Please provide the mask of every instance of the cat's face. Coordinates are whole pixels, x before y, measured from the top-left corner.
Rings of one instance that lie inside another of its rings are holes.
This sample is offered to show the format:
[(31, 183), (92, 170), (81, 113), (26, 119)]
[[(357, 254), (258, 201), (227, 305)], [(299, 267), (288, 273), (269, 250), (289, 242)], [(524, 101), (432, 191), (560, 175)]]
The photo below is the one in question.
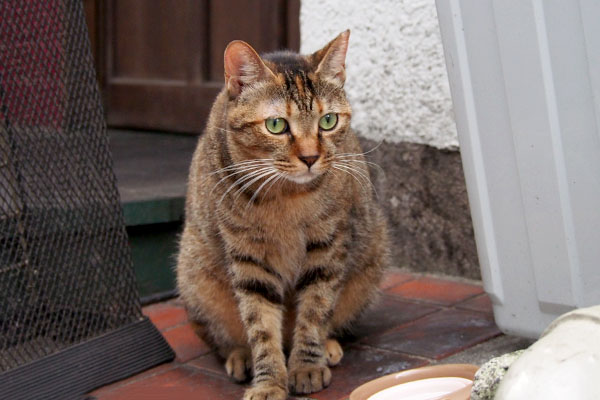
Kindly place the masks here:
[(230, 99), (227, 114), (227, 129), (229, 147), (234, 163), (253, 168), (257, 178), (262, 172), (265, 178), (276, 175), (301, 185), (310, 182), (332, 168), (334, 158), (339, 155), (339, 148), (350, 126), (351, 110), (343, 88), (345, 76), (344, 61), (347, 48), (349, 32), (344, 32), (321, 50), (309, 56), (302, 56), (292, 53), (274, 53), (261, 59), (250, 46), (242, 42), (232, 42), (225, 52), (226, 82)]

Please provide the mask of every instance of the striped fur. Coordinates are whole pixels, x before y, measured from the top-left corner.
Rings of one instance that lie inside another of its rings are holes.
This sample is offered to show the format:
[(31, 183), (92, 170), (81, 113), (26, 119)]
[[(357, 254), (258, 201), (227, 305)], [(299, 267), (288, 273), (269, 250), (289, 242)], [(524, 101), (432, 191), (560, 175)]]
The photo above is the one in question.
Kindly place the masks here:
[[(344, 60), (349, 32), (344, 32), (322, 50), (308, 56), (280, 52), (260, 57), (244, 42), (233, 42), (225, 53), (226, 85), (214, 103), (205, 133), (200, 140), (191, 165), (186, 206), (186, 222), (181, 239), (177, 270), (179, 291), (198, 334), (214, 346), (225, 360), (228, 374), (240, 382), (253, 376), (253, 386), (246, 391), (245, 400), (285, 399), (289, 390), (296, 393), (310, 393), (326, 388), (332, 377), (328, 366), (338, 363), (343, 353), (333, 337), (348, 327), (376, 299), (378, 283), (388, 260), (388, 243), (385, 223), (368, 181), (369, 173), (356, 137), (349, 128), (351, 111), (344, 92)], [(265, 118), (283, 116), (289, 123), (290, 130), (277, 136), (265, 129)], [(337, 126), (328, 132), (318, 128), (319, 118), (330, 111), (338, 114)], [(309, 155), (320, 157), (310, 168), (298, 158)]]

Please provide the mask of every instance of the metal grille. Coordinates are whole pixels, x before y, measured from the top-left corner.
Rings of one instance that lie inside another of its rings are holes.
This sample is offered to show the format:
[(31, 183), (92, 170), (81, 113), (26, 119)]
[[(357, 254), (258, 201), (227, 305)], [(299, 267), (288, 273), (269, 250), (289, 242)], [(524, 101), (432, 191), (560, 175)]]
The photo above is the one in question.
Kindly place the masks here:
[(54, 353), (142, 318), (107, 140), (98, 90), (96, 83), (82, 4), (80, 0), (1, 0), (0, 8), (0, 373)]

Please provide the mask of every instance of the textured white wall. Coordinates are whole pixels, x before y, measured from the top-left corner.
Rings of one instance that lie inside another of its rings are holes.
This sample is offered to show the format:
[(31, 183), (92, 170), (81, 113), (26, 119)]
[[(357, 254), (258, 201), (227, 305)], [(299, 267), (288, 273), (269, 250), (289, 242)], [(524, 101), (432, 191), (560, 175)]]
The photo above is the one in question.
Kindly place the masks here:
[(310, 53), (320, 48), (339, 33), (347, 28), (351, 29), (350, 43), (347, 59), (347, 90), (353, 109), (353, 127), (364, 136), (371, 139), (398, 142), (404, 141), (431, 145), (440, 148), (456, 148), (458, 144), (434, 0), (301, 0), (301, 52)]

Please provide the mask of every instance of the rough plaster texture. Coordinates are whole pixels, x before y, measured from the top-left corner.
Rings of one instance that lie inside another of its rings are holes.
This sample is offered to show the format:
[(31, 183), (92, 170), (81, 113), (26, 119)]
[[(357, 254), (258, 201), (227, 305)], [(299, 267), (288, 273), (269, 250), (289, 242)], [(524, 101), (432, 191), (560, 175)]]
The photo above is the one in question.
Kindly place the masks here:
[(480, 272), (460, 155), (457, 151), (440, 150), (422, 144), (385, 142), (378, 146), (374, 140), (361, 138), (361, 143), (364, 150), (376, 148), (367, 155), (369, 161), (374, 162), (381, 166), (381, 170), (371, 169), (371, 176), (381, 204), (388, 219), (392, 244), (393, 265), (397, 267), (406, 267), (413, 271), (426, 272), (435, 272), (475, 279), (480, 279)]
[(353, 127), (360, 134), (375, 141), (408, 142), (426, 144), (439, 148), (456, 148), (458, 144), (434, 0), (301, 0), (301, 52), (310, 53), (318, 49), (345, 29), (351, 28), (350, 46), (347, 56), (347, 90), (353, 109)]

